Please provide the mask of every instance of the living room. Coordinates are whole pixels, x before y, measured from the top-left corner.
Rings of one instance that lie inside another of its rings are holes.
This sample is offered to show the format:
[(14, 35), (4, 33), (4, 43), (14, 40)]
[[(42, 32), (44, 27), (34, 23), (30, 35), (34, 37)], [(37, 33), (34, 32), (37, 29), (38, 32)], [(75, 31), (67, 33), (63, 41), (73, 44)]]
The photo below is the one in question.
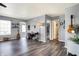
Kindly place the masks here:
[[(71, 16), (72, 14), (77, 15), (76, 18), (77, 20), (78, 18), (78, 13), (78, 9), (77, 9), (79, 5), (74, 3), (66, 3), (68, 4), (62, 3), (57, 3), (53, 4), (55, 3), (48, 4), (50, 3), (45, 4), (41, 3), (42, 4), (34, 4), (28, 3), (30, 4), (24, 3), (1, 3), (2, 5), (0, 7), (0, 36), (0, 55), (3, 56), (21, 56), (19, 55), (24, 56), (41, 56), (39, 55), (48, 56), (60, 56), (58, 55), (63, 56), (64, 54), (64, 56), (68, 55), (68, 53), (72, 55), (77, 54), (75, 55), (79, 55), (78, 51), (77, 50), (75, 54), (75, 50), (72, 50), (72, 44), (71, 42), (71, 46), (69, 42), (71, 41), (66, 41), (71, 37), (68, 37), (72, 35), (71, 34), (67, 32), (68, 26), (69, 25), (71, 21), (69, 20)], [(5, 5), (6, 7), (2, 6)], [(67, 18), (68, 20), (66, 20)]]

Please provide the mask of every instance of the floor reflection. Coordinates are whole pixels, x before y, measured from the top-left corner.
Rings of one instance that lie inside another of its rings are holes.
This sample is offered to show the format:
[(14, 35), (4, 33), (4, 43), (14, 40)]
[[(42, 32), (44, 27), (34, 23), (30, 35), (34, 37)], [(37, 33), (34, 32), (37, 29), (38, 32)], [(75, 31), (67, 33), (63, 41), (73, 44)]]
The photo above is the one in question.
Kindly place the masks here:
[(13, 56), (21, 54), (28, 51), (27, 41), (26, 38), (22, 38), (19, 40), (10, 41), (2, 42), (0, 44), (0, 55), (3, 56), (8, 56), (12, 55)]
[(0, 42), (0, 55), (3, 56), (66, 56), (67, 54), (67, 49), (63, 46), (66, 44), (63, 42), (56, 43), (55, 41), (48, 41), (45, 43), (40, 42), (36, 40), (28, 40), (24, 38), (19, 39), (21, 40), (8, 41), (4, 42)]

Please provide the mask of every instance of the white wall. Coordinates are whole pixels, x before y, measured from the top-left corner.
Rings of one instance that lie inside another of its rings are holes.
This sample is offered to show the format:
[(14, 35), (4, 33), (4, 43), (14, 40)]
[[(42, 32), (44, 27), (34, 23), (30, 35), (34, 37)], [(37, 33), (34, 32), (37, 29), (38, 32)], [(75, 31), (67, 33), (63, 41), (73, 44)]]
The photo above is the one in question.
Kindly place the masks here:
[[(64, 25), (66, 24), (61, 24), (63, 25), (59, 25), (59, 41), (65, 42), (65, 30)], [(62, 23), (60, 22), (64, 23), (65, 17), (66, 16), (60, 16), (59, 19), (59, 23)]]
[[(41, 36), (40, 40), (38, 41), (46, 42), (46, 40), (45, 37), (46, 39), (45, 35), (46, 31), (45, 33), (45, 26), (41, 27), (40, 27), (36, 24), (40, 21), (44, 22), (44, 26), (45, 24), (45, 16), (38, 16), (40, 17), (36, 17), (31, 19), (26, 22), (27, 24), (27, 33), (32, 32), (32, 31), (35, 32), (39, 32)], [(28, 30), (28, 25), (30, 25), (30, 30)], [(36, 28), (34, 28), (34, 26), (35, 24)]]
[[(65, 9), (65, 40), (66, 40), (66, 47), (67, 47), (67, 49), (68, 51), (71, 52), (71, 53), (74, 52), (74, 54), (76, 54), (76, 52), (79, 52), (79, 50), (77, 51), (75, 49), (79, 49), (79, 47), (75, 46), (73, 44), (76, 44), (74, 43), (72, 44), (72, 43), (71, 44), (69, 38), (72, 37), (74, 34), (72, 34), (67, 32), (68, 27), (70, 25), (70, 21), (71, 19), (70, 18), (71, 15), (74, 15), (75, 19), (74, 19), (75, 21), (74, 21), (74, 24), (79, 24), (79, 4), (69, 8), (67, 8)], [(79, 53), (77, 53), (77, 55), (79, 55)], [(74, 48), (76, 48), (74, 49)]]

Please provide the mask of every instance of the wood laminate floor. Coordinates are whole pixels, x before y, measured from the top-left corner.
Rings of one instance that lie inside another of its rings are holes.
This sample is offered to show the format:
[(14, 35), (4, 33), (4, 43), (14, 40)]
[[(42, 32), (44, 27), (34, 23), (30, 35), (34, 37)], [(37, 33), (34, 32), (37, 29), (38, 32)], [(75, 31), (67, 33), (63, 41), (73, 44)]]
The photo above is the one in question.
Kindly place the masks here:
[(40, 42), (32, 40), (27, 40), (23, 38), (20, 40), (8, 41), (4, 42), (0, 42), (0, 56), (66, 56), (67, 54), (66, 50), (67, 51), (65, 47), (64, 49), (64, 43), (62, 42), (57, 43), (54, 41), (49, 41), (45, 43)]

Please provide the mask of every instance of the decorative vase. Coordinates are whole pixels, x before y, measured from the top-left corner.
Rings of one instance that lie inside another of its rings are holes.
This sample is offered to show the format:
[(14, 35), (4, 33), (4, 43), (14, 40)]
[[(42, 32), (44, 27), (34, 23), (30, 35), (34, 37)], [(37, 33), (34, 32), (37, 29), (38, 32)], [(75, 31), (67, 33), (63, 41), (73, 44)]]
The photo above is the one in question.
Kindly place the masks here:
[(20, 38), (20, 34), (18, 29), (18, 32), (16, 38), (17, 39), (19, 40)]

